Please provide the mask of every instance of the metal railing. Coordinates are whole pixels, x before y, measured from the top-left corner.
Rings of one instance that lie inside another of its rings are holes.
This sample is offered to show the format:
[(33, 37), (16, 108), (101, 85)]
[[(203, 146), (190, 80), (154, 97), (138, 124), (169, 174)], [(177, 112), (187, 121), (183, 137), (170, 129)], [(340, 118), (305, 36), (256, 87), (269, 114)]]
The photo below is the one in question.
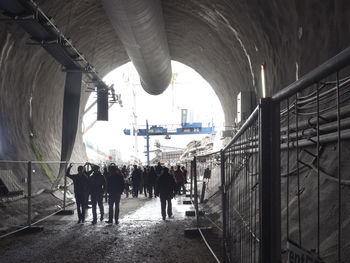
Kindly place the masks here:
[(67, 182), (66, 177), (58, 182), (59, 178), (57, 177), (61, 161), (12, 161), (0, 160), (0, 212), (0, 238), (8, 236), (21, 231), (29, 229), (51, 216), (65, 210), (68, 206), (72, 204), (73, 192), (72, 184)]
[[(348, 261), (350, 250), (346, 238), (350, 233), (348, 221), (350, 213), (346, 206), (350, 192), (350, 182), (348, 158), (350, 153), (350, 90), (350, 47), (342, 52), (270, 98), (263, 99), (231, 141), (220, 153), (221, 172), (222, 226), (223, 259), (227, 262), (260, 262), (264, 263), (281, 262), (311, 262), (343, 263)], [(198, 156), (193, 160), (201, 159), (206, 160), (205, 156)], [(196, 220), (198, 228), (204, 227), (199, 223), (200, 218)], [(195, 189), (195, 201), (199, 200)], [(195, 182), (198, 174), (194, 170)], [(200, 208), (197, 204), (196, 209), (198, 213)]]

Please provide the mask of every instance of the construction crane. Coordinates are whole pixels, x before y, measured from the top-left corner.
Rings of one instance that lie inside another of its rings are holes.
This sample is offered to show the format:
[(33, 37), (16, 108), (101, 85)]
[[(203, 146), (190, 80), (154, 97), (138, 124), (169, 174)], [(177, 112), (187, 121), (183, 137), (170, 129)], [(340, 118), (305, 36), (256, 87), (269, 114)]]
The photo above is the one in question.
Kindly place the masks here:
[[(215, 128), (213, 124), (211, 126), (205, 127), (202, 126), (202, 123), (198, 122), (196, 123), (190, 123), (182, 122), (182, 124), (174, 127), (174, 125), (153, 125), (149, 128), (148, 120), (146, 123), (146, 129), (134, 129), (132, 136), (144, 136), (146, 139), (146, 147), (147, 165), (151, 164), (150, 163), (149, 158), (149, 136), (159, 136), (163, 135), (166, 139), (170, 139), (170, 135), (183, 135), (204, 134), (216, 134)], [(131, 135), (130, 129), (124, 129), (124, 135)]]

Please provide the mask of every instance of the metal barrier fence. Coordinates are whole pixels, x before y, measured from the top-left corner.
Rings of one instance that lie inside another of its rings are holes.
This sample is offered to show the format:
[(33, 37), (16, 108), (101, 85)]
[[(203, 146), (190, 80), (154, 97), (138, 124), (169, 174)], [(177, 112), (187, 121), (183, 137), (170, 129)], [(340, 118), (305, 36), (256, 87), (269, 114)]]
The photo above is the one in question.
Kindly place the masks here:
[[(350, 211), (346, 205), (350, 194), (350, 163), (346, 161), (350, 153), (350, 67), (350, 47), (342, 52), (270, 98), (263, 99), (231, 141), (220, 153), (221, 174), (222, 217), (224, 261), (233, 262), (260, 262), (264, 263), (281, 262), (313, 262), (340, 263), (347, 262), (350, 255), (350, 247), (346, 238), (350, 233), (349, 219)], [(199, 213), (196, 169), (194, 169), (194, 189), (196, 209)], [(197, 227), (202, 228), (201, 219), (197, 214)], [(205, 160), (207, 156), (196, 156), (193, 163), (200, 159)]]
[[(28, 229), (60, 211), (65, 210), (68, 205), (72, 204), (73, 193), (73, 187), (71, 183), (67, 183), (66, 177), (62, 178), (57, 177), (61, 162), (31, 161), (8, 161), (0, 160), (0, 238), (13, 234), (20, 231)], [(72, 169), (72, 173), (76, 172), (76, 164)]]
[(214, 259), (218, 262), (221, 262), (223, 257), (222, 248), (222, 242), (221, 242), (223, 234), (222, 224), (217, 219), (218, 214), (214, 213), (214, 214), (209, 213), (210, 209), (207, 202), (209, 200), (213, 200), (213, 203), (220, 204), (221, 200), (221, 195), (219, 193), (221, 183), (220, 176), (220, 151), (212, 154), (199, 156), (195, 159), (194, 164), (196, 167), (196, 176), (197, 190), (194, 200), (198, 200), (199, 204), (197, 205), (196, 220), (199, 233), (212, 254)]
[(350, 68), (348, 68), (350, 53), (348, 49), (310, 73), (302, 80), (272, 97), (280, 106), (281, 115), (280, 128), (281, 151), (282, 205), (281, 215), (282, 219), (282, 250), (288, 252), (283, 255), (285, 259), (293, 257), (296, 250), (300, 250), (299, 254), (304, 255), (320, 262), (349, 262), (350, 250), (346, 237), (350, 234), (348, 222), (350, 212), (347, 208), (347, 203), (349, 196), (350, 177), (348, 172), (350, 167), (346, 162), (349, 157), (350, 121)]

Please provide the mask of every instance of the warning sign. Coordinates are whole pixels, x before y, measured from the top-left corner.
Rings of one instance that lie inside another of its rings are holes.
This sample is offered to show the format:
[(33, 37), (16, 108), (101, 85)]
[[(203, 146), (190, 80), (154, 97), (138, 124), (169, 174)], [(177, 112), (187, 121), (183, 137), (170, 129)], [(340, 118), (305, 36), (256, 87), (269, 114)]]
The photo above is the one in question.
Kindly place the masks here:
[(313, 253), (306, 250), (300, 247), (293, 242), (289, 240), (287, 240), (287, 252), (288, 254), (287, 263), (324, 263), (318, 256)]

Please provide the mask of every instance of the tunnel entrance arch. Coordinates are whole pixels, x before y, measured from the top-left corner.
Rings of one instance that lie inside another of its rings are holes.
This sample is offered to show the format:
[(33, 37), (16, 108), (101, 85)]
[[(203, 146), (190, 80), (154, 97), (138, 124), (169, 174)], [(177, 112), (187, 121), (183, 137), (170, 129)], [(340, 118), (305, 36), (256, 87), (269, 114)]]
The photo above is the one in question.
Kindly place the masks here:
[[(161, 125), (170, 129), (174, 129), (181, 124), (181, 109), (187, 109), (187, 123), (200, 122), (205, 128), (214, 125), (217, 132), (215, 140), (216, 147), (220, 148), (221, 144), (219, 139), (220, 131), (224, 126), (224, 112), (221, 104), (215, 92), (211, 86), (200, 74), (190, 67), (180, 62), (172, 61), (172, 65), (174, 72), (171, 82), (167, 90), (163, 94), (156, 96), (150, 95), (143, 90), (140, 83), (138, 74), (130, 61), (106, 74), (104, 80), (110, 85), (114, 85), (117, 94), (121, 95), (123, 108), (117, 104), (110, 107), (110, 118), (109, 122), (96, 122), (96, 109), (90, 107), (96, 99), (96, 95), (92, 94), (86, 104), (82, 128), (83, 136), (89, 158), (102, 158), (107, 160), (110, 154), (118, 154), (118, 150), (121, 150), (125, 156), (136, 156), (144, 162), (144, 151), (145, 141), (141, 136), (137, 139), (132, 136), (127, 136), (123, 133), (123, 129), (129, 129), (133, 130), (134, 127), (145, 128), (146, 120), (152, 125)], [(199, 135), (171, 136), (170, 140), (165, 139), (164, 136), (155, 136), (150, 139), (151, 153), (151, 159), (154, 155), (154, 145), (160, 143), (161, 147), (166, 146), (177, 148), (186, 148), (187, 143), (195, 139), (197, 140), (206, 136), (205, 134)]]

